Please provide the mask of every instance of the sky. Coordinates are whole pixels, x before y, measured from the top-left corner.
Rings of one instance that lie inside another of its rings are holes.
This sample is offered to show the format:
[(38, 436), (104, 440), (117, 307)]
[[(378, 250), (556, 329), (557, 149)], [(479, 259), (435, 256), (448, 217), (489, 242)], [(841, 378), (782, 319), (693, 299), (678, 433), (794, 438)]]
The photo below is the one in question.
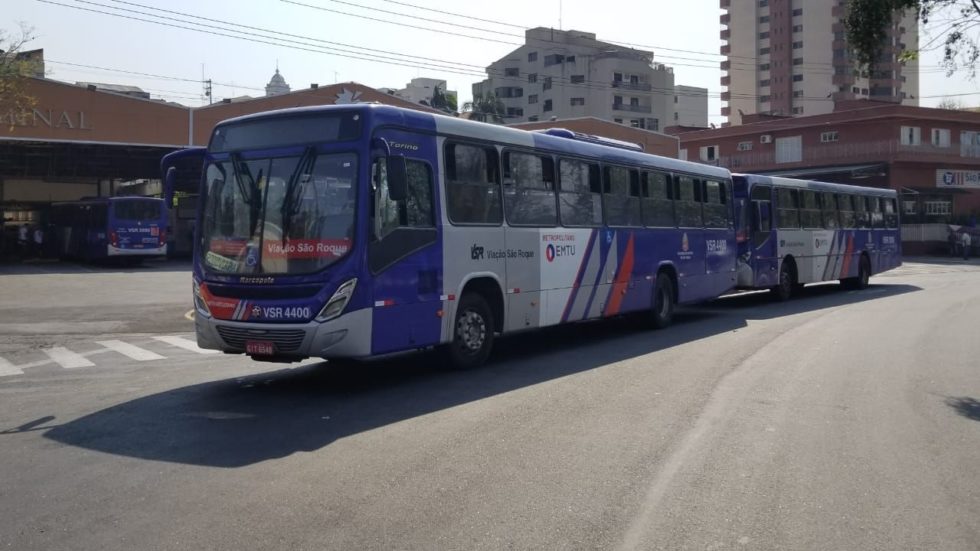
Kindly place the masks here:
[[(33, 27), (35, 38), (28, 47), (44, 49), (49, 78), (65, 81), (105, 82), (138, 86), (158, 97), (190, 105), (204, 104), (202, 77), (214, 81), (214, 99), (261, 94), (277, 67), (294, 90), (306, 88), (312, 83), (357, 82), (373, 87), (401, 88), (414, 77), (447, 79), (449, 90), (458, 90), (461, 103), (471, 98), (471, 84), (485, 78), (485, 67), (523, 43), (523, 28), (541, 26), (594, 32), (598, 38), (654, 51), (656, 61), (674, 67), (675, 83), (709, 89), (709, 122), (723, 123), (721, 114), (719, 0), (624, 0), (610, 6), (593, 0), (496, 0), (490, 4), (421, 0), (0, 0), (0, 29), (16, 33), (21, 22)], [(945, 96), (954, 96), (967, 106), (980, 106), (980, 83), (960, 74), (949, 77), (937, 69), (941, 53), (925, 52), (921, 57), (920, 101), (923, 106), (935, 106)]]

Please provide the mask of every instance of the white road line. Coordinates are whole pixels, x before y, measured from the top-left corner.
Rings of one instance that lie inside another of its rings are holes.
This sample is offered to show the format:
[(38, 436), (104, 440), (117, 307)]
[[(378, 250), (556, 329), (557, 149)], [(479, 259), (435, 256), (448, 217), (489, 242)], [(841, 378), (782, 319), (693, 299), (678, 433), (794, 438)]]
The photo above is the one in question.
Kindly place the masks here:
[(216, 354), (221, 352), (215, 350), (203, 349), (197, 346), (195, 342), (181, 337), (173, 336), (159, 336), (157, 337), (152, 337), (156, 340), (187, 350), (202, 354)]
[(0, 356), (0, 377), (7, 376), (15, 375), (19, 375), (23, 374), (22, 369), (18, 368), (5, 359)]
[(126, 356), (137, 361), (148, 361), (165, 359), (165, 357), (148, 350), (117, 340), (109, 340), (105, 341), (97, 341), (97, 344)]
[(69, 369), (94, 366), (95, 364), (90, 361), (83, 356), (67, 349), (63, 347), (56, 347), (43, 350), (51, 359), (66, 369)]

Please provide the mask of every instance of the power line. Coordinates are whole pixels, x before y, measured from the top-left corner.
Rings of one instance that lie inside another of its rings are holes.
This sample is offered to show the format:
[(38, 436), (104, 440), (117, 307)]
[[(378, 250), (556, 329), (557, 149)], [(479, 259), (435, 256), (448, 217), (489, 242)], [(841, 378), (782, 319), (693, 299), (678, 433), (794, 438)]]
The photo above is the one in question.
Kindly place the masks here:
[[(193, 79), (155, 74), (121, 69), (75, 63), (50, 59), (45, 59), (45, 63), (53, 63), (57, 64), (98, 70), (119, 73), (135, 75), (149, 78), (166, 80), (201, 83), (202, 79)], [(243, 85), (229, 83), (213, 82), (213, 84), (225, 87), (230, 87), (239, 88), (263, 92), (264, 88), (251, 87)]]
[(410, 7), (421, 10), (470, 19), (493, 24), (515, 28), (526, 29), (526, 26), (472, 16), (442, 10), (438, 10), (404, 2), (393, 0), (381, 0), (385, 2)]

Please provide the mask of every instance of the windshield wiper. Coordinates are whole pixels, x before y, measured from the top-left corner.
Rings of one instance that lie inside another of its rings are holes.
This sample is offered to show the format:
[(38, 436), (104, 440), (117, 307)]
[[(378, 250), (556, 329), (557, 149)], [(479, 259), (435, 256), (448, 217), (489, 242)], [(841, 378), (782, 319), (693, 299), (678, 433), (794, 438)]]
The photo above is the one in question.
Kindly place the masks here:
[[(257, 182), (262, 180), (262, 169), (259, 170), (258, 179), (253, 178), (247, 163), (243, 162), (238, 154), (232, 154), (230, 157), (235, 180), (240, 192), (249, 206), (249, 238), (254, 235), (259, 219), (261, 208), (261, 204)], [(243, 180), (245, 177), (248, 181), (248, 188)]]
[(284, 246), (291, 227), (292, 219), (297, 210), (298, 200), (295, 196), (296, 185), (303, 174), (307, 172), (312, 180), (312, 171), (316, 160), (315, 147), (308, 147), (300, 158), (296, 168), (287, 183), (285, 192), (281, 208), (282, 232), (282, 242)]

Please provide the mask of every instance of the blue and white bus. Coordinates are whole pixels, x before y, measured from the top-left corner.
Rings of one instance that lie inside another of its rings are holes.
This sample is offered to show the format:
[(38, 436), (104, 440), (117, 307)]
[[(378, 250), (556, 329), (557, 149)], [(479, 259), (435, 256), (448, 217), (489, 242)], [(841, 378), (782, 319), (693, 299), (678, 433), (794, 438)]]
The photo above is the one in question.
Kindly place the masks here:
[(724, 169), (643, 154), (639, 146), (560, 130), (531, 132), (380, 105), (347, 105), (282, 110), (223, 121), (216, 127), (206, 151), (194, 253), (195, 324), (199, 346), (269, 361), (293, 361), (308, 357), (357, 358), (444, 345), (454, 365), (473, 366), (486, 360), (496, 335), (647, 310), (653, 327), (669, 325), (675, 304), (709, 301), (736, 286), (735, 216), (730, 173)]
[(127, 263), (135, 263), (147, 258), (165, 256), (167, 252), (167, 209), (162, 199), (149, 197), (128, 197), (92, 198), (77, 201), (54, 203), (51, 210), (50, 223), (54, 240), (59, 256), (89, 261), (119, 259)]
[(896, 190), (753, 175), (735, 174), (733, 178), (740, 229), (738, 236), (738, 287), (742, 289), (772, 289), (777, 299), (787, 300), (805, 284), (838, 280), (848, 289), (863, 289), (868, 286), (870, 276), (902, 265), (901, 236)]

